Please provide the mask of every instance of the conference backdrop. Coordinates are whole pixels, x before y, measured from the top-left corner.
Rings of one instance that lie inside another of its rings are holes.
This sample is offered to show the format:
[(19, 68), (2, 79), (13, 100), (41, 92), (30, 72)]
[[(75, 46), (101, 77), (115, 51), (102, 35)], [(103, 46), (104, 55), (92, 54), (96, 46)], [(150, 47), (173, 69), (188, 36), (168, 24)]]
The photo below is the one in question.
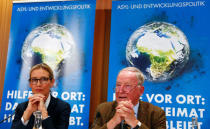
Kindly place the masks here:
[(165, 110), (167, 119), (167, 123), (168, 129), (190, 129), (191, 127), (193, 117), (197, 117), (199, 128), (208, 129), (210, 124), (210, 92), (209, 94), (210, 86), (210, 53), (209, 49), (210, 45), (210, 37), (209, 33), (210, 27), (210, 6), (209, 1), (205, 0), (197, 1), (199, 0), (112, 0), (111, 28), (110, 50), (109, 63), (108, 94), (108, 101), (115, 99), (114, 89), (118, 72), (123, 68), (129, 66), (134, 66), (139, 68), (143, 72), (146, 79), (145, 84), (144, 82), (145, 91), (141, 99), (158, 106)]
[[(49, 65), (54, 71), (56, 82), (54, 86), (51, 90), (53, 96), (57, 97), (71, 104), (71, 113), (69, 123), (69, 128), (85, 129), (88, 128), (89, 118), (89, 108), (90, 98), (91, 80), (92, 62), (93, 46), (96, 0), (78, 0), (77, 1), (37, 2), (19, 2), (13, 3), (12, 20), (9, 41), (9, 46), (6, 69), (5, 81), (2, 100), (0, 120), (6, 118), (13, 114), (16, 108), (18, 103), (24, 102), (32, 94), (30, 89), (28, 80), (29, 78), (29, 73), (31, 66), (43, 62)], [(12, 118), (9, 118), (0, 125), (0, 128), (6, 127), (10, 127)]]

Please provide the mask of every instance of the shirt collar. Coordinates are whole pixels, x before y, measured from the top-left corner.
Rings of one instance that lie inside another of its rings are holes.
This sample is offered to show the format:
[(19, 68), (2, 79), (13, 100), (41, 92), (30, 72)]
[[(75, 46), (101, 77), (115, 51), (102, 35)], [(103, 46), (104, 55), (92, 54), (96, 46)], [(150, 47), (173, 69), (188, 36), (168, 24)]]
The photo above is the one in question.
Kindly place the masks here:
[(137, 118), (137, 116), (139, 105), (139, 100), (138, 103), (133, 107), (136, 118)]
[(51, 95), (49, 93), (47, 100), (46, 98), (45, 104), (46, 110), (48, 107), (51, 99)]

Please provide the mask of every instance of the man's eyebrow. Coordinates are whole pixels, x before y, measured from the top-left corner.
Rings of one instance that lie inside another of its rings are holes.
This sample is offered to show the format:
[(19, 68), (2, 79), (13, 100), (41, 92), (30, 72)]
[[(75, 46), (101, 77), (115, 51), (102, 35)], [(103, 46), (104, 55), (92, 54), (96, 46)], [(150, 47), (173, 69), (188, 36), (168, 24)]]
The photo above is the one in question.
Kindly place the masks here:
[[(48, 78), (50, 77), (43, 76), (41, 77), (40, 78)], [(37, 78), (39, 77), (30, 77), (33, 78)]]

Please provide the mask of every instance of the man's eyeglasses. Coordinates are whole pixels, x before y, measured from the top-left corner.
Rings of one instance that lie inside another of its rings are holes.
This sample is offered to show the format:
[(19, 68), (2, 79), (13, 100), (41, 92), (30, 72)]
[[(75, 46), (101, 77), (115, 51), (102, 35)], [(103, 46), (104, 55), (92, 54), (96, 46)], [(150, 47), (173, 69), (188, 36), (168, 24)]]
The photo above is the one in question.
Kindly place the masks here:
[(53, 80), (51, 78), (43, 77), (39, 78), (41, 79), (35, 78), (30, 78), (29, 81), (31, 84), (36, 85), (38, 82), (39, 80), (40, 84), (47, 84), (48, 82), (48, 80)]
[(119, 92), (122, 87), (122, 90), (126, 92), (127, 93), (131, 91), (137, 87), (139, 85), (135, 85), (123, 84), (125, 85), (121, 84), (116, 84), (116, 86), (114, 90), (116, 91), (114, 92)]

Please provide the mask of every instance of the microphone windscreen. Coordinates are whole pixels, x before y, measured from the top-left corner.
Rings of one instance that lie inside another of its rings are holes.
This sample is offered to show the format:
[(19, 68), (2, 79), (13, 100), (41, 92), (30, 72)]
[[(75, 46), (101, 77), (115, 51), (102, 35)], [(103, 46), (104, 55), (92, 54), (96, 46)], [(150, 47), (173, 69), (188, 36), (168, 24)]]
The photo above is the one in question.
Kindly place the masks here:
[(101, 115), (98, 111), (96, 114), (96, 118), (100, 118), (101, 116)]

